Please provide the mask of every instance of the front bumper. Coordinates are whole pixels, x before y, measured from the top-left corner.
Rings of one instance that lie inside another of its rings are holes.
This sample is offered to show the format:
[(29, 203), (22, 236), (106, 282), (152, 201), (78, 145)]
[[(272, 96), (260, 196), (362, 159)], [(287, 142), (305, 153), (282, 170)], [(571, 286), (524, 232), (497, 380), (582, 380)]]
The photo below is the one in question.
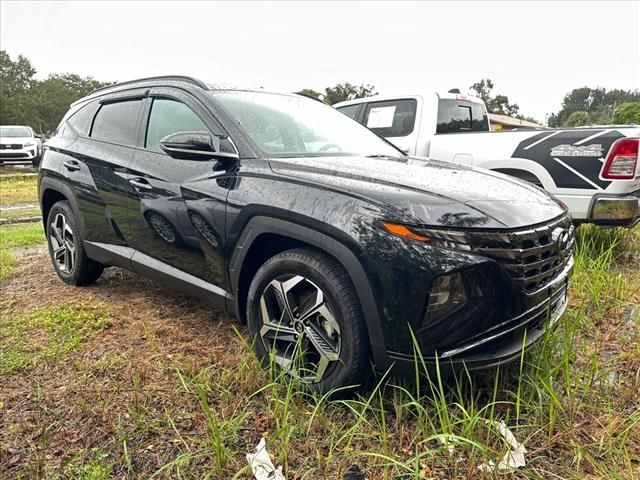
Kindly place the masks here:
[(0, 149), (0, 161), (31, 161), (37, 157), (38, 147), (34, 146), (20, 149)]
[(629, 194), (623, 195), (614, 195), (602, 194), (594, 196), (591, 202), (588, 222), (604, 226), (633, 226), (640, 221), (640, 191), (636, 191)]
[(532, 347), (543, 335), (546, 330), (554, 326), (567, 308), (567, 296), (570, 276), (573, 269), (572, 260), (554, 282), (548, 286), (546, 299), (523, 313), (500, 324), (479, 336), (468, 340), (464, 343), (432, 356), (422, 356), (418, 359), (415, 355), (391, 351), (386, 352), (393, 363), (392, 373), (402, 376), (415, 376), (417, 368), (420, 373), (434, 373), (437, 366), (441, 373), (445, 374), (466, 369), (470, 371), (493, 367), (513, 361), (521, 357), (522, 353)]

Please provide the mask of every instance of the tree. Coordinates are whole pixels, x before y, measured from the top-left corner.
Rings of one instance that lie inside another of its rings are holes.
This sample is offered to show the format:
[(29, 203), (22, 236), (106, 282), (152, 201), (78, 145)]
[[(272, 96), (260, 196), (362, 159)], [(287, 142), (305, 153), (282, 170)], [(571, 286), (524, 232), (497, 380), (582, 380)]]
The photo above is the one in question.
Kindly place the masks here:
[(46, 80), (38, 81), (28, 92), (29, 97), (27, 114), (31, 121), (31, 126), (38, 131), (49, 132), (54, 130), (72, 103), (98, 88), (109, 85), (111, 82), (101, 82), (89, 77), (81, 77), (76, 74), (55, 74), (49, 76)]
[(588, 112), (584, 111), (576, 111), (570, 114), (563, 126), (567, 126), (571, 127), (582, 126), (590, 125), (592, 123), (591, 118)]
[(6, 51), (0, 49), (0, 95), (4, 101), (7, 98), (23, 92), (32, 86), (36, 71), (26, 57), (19, 55), (16, 61), (12, 61), (10, 57)]
[(616, 124), (631, 124), (640, 125), (640, 102), (626, 102), (621, 105), (615, 109), (613, 117), (613, 122)]
[(488, 112), (498, 114), (510, 116), (521, 119), (525, 118), (519, 114), (519, 107), (516, 103), (510, 104), (507, 96), (503, 95), (498, 95), (492, 96), (492, 91), (494, 87), (494, 83), (489, 79), (487, 78), (473, 84), (470, 88), (479, 97), (485, 102)]
[(607, 91), (605, 88), (599, 88), (582, 87), (574, 89), (565, 96), (560, 111), (549, 116), (549, 125), (555, 127), (559, 127), (567, 124), (568, 119), (572, 113), (579, 111), (587, 112), (591, 119), (591, 124), (612, 124), (614, 112), (617, 106), (625, 102), (640, 102), (640, 91), (636, 90), (628, 90), (615, 89)]
[(325, 88), (325, 95), (323, 100), (328, 104), (332, 105), (343, 101), (373, 96), (377, 94), (373, 85), (366, 85), (362, 84), (358, 86), (353, 85), (347, 82), (338, 84), (333, 87), (329, 87)]
[(313, 97), (319, 99), (322, 95), (321, 93), (314, 90), (306, 88), (294, 93), (301, 95)]
[(43, 80), (36, 80), (34, 76), (36, 72), (27, 58), (20, 56), (14, 62), (5, 51), (0, 51), (0, 124), (18, 124), (29, 125), (39, 132), (50, 132), (54, 130), (72, 103), (95, 89), (110, 84), (98, 81), (90, 77), (82, 77), (76, 74), (54, 74)]

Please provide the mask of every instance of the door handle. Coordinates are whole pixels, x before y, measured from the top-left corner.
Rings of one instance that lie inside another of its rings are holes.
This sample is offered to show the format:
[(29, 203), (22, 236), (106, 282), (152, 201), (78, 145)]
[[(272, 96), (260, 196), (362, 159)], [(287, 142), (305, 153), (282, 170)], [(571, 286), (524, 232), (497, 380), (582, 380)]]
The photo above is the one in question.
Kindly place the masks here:
[(75, 160), (66, 160), (62, 162), (64, 167), (68, 170), (71, 171), (75, 171), (80, 170), (81, 167), (80, 167), (79, 163)]
[(133, 178), (129, 180), (129, 182), (133, 187), (137, 189), (150, 190), (153, 188), (152, 186), (146, 179), (142, 178)]

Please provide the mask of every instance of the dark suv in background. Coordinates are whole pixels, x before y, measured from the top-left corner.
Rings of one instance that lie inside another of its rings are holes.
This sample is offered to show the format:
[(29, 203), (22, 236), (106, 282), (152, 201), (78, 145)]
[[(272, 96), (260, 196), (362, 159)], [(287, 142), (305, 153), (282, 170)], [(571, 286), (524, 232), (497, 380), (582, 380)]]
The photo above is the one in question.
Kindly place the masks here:
[(568, 277), (572, 268), (573, 227), (565, 207), (537, 187), (500, 174), (447, 163), (410, 158), (365, 127), (321, 102), (295, 95), (213, 87), (188, 77), (159, 77), (123, 83), (93, 92), (73, 105), (46, 146), (40, 169), (39, 193), (52, 263), (62, 281), (79, 286), (98, 280), (105, 266), (118, 265), (209, 300), (247, 322), (259, 357), (302, 379), (315, 392), (362, 382), (371, 361), (379, 370), (413, 371), (416, 346), (427, 363), (454, 368), (483, 368), (512, 360), (542, 336), (545, 326), (556, 321), (565, 309)]

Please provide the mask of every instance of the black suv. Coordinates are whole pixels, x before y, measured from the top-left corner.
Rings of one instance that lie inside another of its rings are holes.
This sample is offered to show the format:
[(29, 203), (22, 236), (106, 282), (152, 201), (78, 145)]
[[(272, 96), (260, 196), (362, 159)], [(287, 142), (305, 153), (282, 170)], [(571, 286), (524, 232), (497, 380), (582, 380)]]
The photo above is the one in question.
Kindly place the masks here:
[(568, 278), (572, 267), (573, 228), (566, 208), (536, 186), (499, 174), (449, 163), (410, 158), (362, 125), (321, 102), (295, 95), (215, 87), (190, 78), (173, 76), (136, 80), (101, 89), (74, 103), (45, 148), (40, 170), (39, 193), (51, 258), (59, 277), (68, 284), (83, 285), (97, 281), (106, 265), (123, 267), (205, 298), (248, 323), (258, 355), (301, 379), (312, 390), (323, 392), (336, 387), (361, 383), (371, 362), (382, 371), (413, 372), (417, 348), (425, 364), (451, 368), (483, 368), (510, 361), (541, 337), (544, 327), (555, 322), (565, 309)]

